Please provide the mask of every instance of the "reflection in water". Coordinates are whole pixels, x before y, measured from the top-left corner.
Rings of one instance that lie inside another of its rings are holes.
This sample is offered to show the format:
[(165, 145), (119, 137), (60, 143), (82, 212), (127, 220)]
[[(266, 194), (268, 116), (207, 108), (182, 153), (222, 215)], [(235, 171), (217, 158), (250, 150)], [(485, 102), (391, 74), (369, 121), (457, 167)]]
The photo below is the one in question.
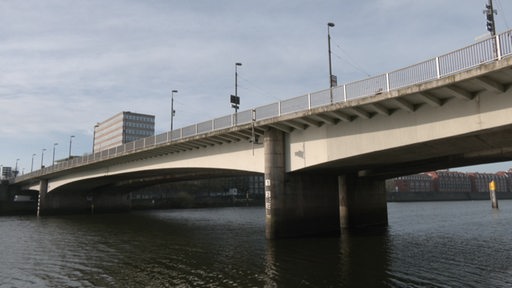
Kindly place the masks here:
[(424, 203), (388, 204), (390, 227), (382, 233), (370, 234), (356, 234), (342, 233), (341, 238), (318, 238), (265, 240), (264, 208), (236, 208), (152, 211), (123, 214), (41, 217), (26, 216), (18, 217), (0, 217), (0, 287), (512, 287), (512, 201), (500, 201), (500, 211), (492, 211), (487, 201), (477, 202)]
[(365, 233), (346, 232), (342, 234), (341, 243), (342, 282), (345, 287), (381, 287), (387, 282), (389, 265), (389, 251), (388, 234), (387, 230), (378, 230)]
[(388, 247), (386, 231), (381, 231), (363, 234), (356, 234), (345, 231), (342, 235), (341, 239), (337, 238), (284, 239), (267, 242), (267, 255), (266, 274), (269, 281), (267, 286), (286, 287), (380, 287), (386, 283), (388, 264)]
[(283, 239), (271, 241), (267, 241), (267, 253), (266, 274), (268, 282), (268, 287), (328, 287), (336, 283), (340, 283), (341, 270), (340, 261), (340, 238), (311, 238), (309, 239)]

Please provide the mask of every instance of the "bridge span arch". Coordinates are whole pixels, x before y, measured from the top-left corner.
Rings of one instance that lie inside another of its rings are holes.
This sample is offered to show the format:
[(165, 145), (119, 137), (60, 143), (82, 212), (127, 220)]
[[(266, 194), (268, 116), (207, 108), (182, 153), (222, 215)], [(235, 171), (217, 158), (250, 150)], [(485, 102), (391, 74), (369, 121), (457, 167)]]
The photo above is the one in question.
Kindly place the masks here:
[(89, 213), (90, 211), (103, 212), (110, 211), (129, 210), (131, 207), (130, 193), (139, 189), (165, 183), (192, 180), (243, 175), (257, 175), (261, 173), (227, 169), (199, 168), (169, 168), (165, 169), (158, 169), (121, 173), (99, 176), (93, 176), (70, 179), (43, 180), (36, 187), (41, 198), (39, 214), (68, 213), (76, 213), (82, 211)]

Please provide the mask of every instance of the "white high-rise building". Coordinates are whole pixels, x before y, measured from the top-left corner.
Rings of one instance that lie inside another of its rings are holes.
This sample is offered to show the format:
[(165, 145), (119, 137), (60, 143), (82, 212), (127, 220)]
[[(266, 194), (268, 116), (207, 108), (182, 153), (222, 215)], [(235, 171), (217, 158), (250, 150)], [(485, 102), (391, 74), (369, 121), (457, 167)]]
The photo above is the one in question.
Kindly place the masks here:
[(93, 152), (96, 152), (119, 146), (136, 140), (154, 135), (155, 128), (155, 116), (137, 113), (127, 112), (121, 112), (104, 121), (94, 126), (94, 139)]

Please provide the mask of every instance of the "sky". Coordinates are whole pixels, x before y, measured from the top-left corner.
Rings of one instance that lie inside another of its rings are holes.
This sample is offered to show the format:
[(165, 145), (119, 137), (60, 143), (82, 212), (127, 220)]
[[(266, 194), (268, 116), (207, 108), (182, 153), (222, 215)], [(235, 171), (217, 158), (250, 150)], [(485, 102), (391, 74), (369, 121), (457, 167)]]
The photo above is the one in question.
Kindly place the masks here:
[[(108, 0), (0, 0), (0, 165), (15, 167), (26, 173), (42, 164), (51, 165), (54, 147), (56, 160), (68, 157), (70, 142), (73, 156), (92, 152), (93, 126), (122, 111), (150, 114), (156, 117), (156, 135), (170, 130), (170, 106), (171, 90), (179, 90), (174, 95), (174, 127), (179, 128), (233, 113), (228, 95), (234, 94), (234, 74), (236, 61), (242, 63), (238, 68), (238, 94), (241, 98), (240, 109), (245, 110), (328, 88), (329, 84), (327, 33), (327, 22), (335, 22), (335, 27), (330, 28), (333, 72), (341, 84), (388, 72), (438, 56), (474, 43), (477, 37), (487, 34), (484, 11), (486, 0), (373, 0), (358, 1), (338, 0), (263, 0), (259, 1), (233, 0)], [(498, 33), (512, 28), (512, 0), (494, 0)], [(512, 162), (460, 169), (483, 172), (494, 172), (511, 168)]]

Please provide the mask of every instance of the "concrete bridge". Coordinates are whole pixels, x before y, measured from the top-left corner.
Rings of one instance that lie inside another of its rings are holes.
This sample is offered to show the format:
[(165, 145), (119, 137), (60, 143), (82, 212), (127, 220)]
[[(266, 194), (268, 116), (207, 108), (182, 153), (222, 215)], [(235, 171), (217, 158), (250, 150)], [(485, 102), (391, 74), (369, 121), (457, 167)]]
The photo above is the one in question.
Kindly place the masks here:
[(338, 234), (342, 228), (353, 228), (387, 225), (387, 210), (384, 180), (390, 177), (443, 168), (512, 160), (512, 53), (512, 32), (508, 31), (497, 36), (453, 52), (386, 74), (237, 113), (235, 124), (231, 115), (200, 123), (51, 166), (16, 178), (15, 185), (39, 191), (40, 213), (87, 209), (92, 205), (97, 209), (130, 209), (129, 190), (158, 183), (226, 175), (261, 173), (265, 174), (266, 218), (266, 238)]

